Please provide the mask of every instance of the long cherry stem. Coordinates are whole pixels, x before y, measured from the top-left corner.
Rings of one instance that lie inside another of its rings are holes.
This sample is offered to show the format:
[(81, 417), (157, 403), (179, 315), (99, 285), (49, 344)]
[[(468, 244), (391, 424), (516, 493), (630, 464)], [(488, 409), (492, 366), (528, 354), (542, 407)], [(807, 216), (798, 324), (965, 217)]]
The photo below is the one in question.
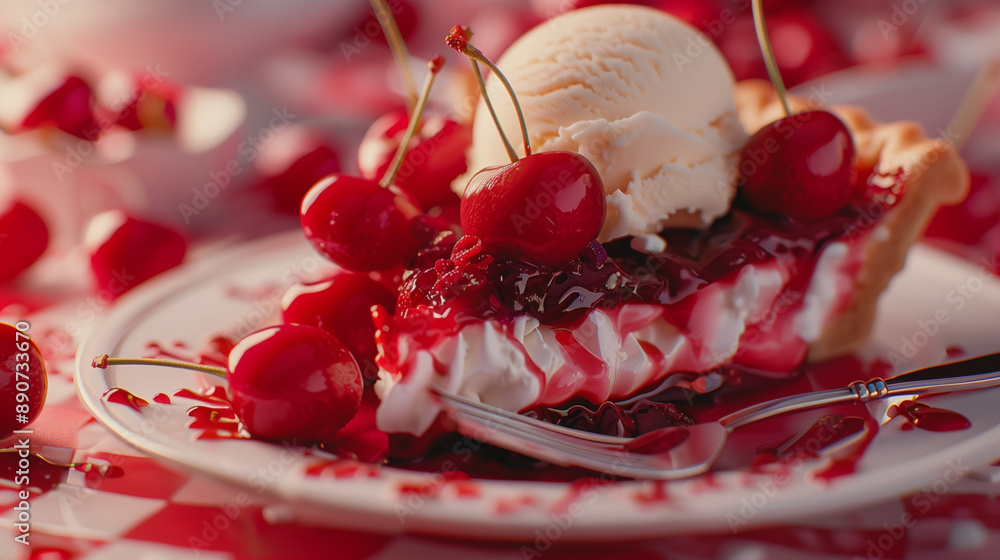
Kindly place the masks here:
[(511, 99), (517, 114), (523, 140), (525, 156), (531, 155), (531, 149), (524, 117), (515, 93), (511, 84), (495, 64), (491, 61), (478, 49), (468, 41), (469, 34), (467, 28), (460, 26), (454, 26), (446, 39), (446, 44), (455, 50), (487, 66), (496, 77), (500, 80)]
[(436, 76), (444, 65), (444, 60), (441, 56), (437, 56), (428, 63), (429, 71), (413, 112), (410, 116), (409, 123), (401, 142), (385, 174), (379, 184), (385, 189), (393, 184), (403, 161), (409, 149), (409, 145), (419, 126), (422, 114), (427, 104), (432, 86)]
[(752, 0), (752, 12), (757, 36), (769, 77), (777, 92), (783, 107), (786, 116), (790, 116), (792, 112), (787, 99), (787, 91), (784, 85), (776, 60), (767, 30), (763, 14), (762, 0)]
[(483, 99), (502, 141), (505, 148), (512, 163), (518, 160), (517, 155), (507, 136), (503, 130), (493, 105), (487, 93), (485, 83), (477, 61), (470, 59)]
[(418, 97), (416, 86), (409, 68), (408, 61), (409, 57), (407, 48), (392, 14), (385, 0), (369, 0), (385, 36), (391, 51), (396, 60), (397, 65), (407, 91), (407, 108), (412, 112), (416, 105)]
[(92, 367), (100, 369), (105, 369), (109, 366), (122, 365), (147, 365), (172, 367), (191, 370), (214, 375), (225, 379), (227, 373), (225, 369), (220, 367), (189, 363), (175, 360), (144, 358), (112, 358), (105, 354), (97, 357), (92, 362)]

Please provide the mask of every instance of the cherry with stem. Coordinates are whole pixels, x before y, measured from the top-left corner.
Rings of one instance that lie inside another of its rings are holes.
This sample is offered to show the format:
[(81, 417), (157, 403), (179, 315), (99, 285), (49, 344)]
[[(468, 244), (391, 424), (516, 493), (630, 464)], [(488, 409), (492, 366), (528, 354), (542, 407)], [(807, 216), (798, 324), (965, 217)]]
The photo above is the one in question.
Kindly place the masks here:
[(759, 41), (771, 80), (784, 109), (785, 117), (764, 126), (749, 139), (741, 155), (740, 169), (742, 176), (740, 194), (749, 205), (760, 211), (801, 221), (820, 220), (836, 214), (850, 201), (856, 174), (856, 151), (851, 134), (841, 119), (829, 111), (815, 110), (793, 114), (768, 37), (760, 0), (753, 0), (752, 9)]
[(412, 197), (394, 185), (400, 166), (406, 155), (411, 140), (415, 133), (435, 78), (444, 64), (444, 58), (437, 57), (429, 63), (429, 72), (403, 140), (399, 145), (391, 164), (380, 182), (358, 177), (336, 174), (327, 177), (316, 184), (307, 194), (303, 201), (300, 213), (302, 228), (307, 238), (317, 250), (342, 267), (356, 271), (375, 271), (397, 266), (413, 255), (421, 244), (412, 232), (412, 220), (422, 213), (420, 206)]
[[(513, 101), (521, 131), (525, 156), (531, 156), (530, 142), (526, 126), (526, 122), (512, 85), (496, 65), (477, 48), (469, 42), (471, 34), (466, 26), (454, 26), (446, 38), (446, 44), (458, 52), (467, 56), (475, 62), (483, 63), (501, 83)], [(483, 96), (487, 97), (485, 89), (483, 89)], [(494, 121), (499, 125), (494, 114)], [(491, 114), (494, 113), (491, 108)], [(503, 130), (500, 135), (503, 136)]]
[[(512, 162), (508, 165), (486, 168), (473, 176), (464, 192), (460, 212), (461, 227), (465, 235), (478, 238), (484, 251), (494, 257), (516, 259), (548, 266), (562, 266), (580, 256), (599, 234), (606, 214), (604, 187), (598, 172), (586, 158), (575, 152), (561, 151), (532, 154), (527, 128), (517, 97), (511, 84), (493, 62), (469, 42), (470, 34), (464, 26), (454, 26), (445, 41), (453, 49), (488, 67), (507, 90), (519, 119), (525, 155), (519, 160), (511, 149)], [(480, 81), (483, 95), (490, 107), (485, 86)], [(498, 126), (499, 133), (504, 136), (503, 130)]]
[(92, 367), (102, 369), (112, 366), (142, 365), (161, 366), (191, 370), (217, 376), (227, 380), (233, 409), (253, 437), (267, 441), (292, 442), (304, 445), (319, 443), (329, 438), (352, 419), (360, 407), (363, 390), (362, 376), (356, 362), (345, 345), (327, 331), (310, 325), (282, 324), (251, 333), (232, 348), (225, 368), (166, 359), (142, 358), (113, 358), (103, 354), (93, 360)]

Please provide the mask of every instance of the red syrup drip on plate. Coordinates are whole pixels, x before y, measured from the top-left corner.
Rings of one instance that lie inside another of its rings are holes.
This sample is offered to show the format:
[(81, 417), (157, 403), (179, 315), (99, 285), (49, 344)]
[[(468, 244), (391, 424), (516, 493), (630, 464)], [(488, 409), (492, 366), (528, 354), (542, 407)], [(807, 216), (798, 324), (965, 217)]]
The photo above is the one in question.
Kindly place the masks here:
[(203, 392), (199, 392), (186, 388), (178, 390), (173, 393), (173, 397), (184, 398), (202, 402), (208, 404), (220, 406), (231, 406), (227, 396), (225, 386), (214, 386)]
[(164, 393), (158, 393), (153, 397), (153, 401), (162, 404), (171, 404), (170, 396)]
[(218, 408), (207, 406), (199, 405), (189, 408), (186, 414), (193, 419), (187, 427), (199, 433), (194, 438), (199, 440), (214, 439), (250, 439), (249, 435), (242, 429), (242, 425), (236, 417), (234, 412), (228, 408)]
[(791, 465), (798, 461), (818, 458), (825, 452), (838, 444), (849, 440), (860, 434), (864, 434), (862, 439), (844, 455), (835, 455), (829, 463), (812, 474), (816, 479), (825, 481), (854, 472), (856, 463), (860, 460), (869, 443), (873, 440), (876, 430), (868, 428), (875, 424), (867, 419), (854, 416), (826, 415), (813, 424), (800, 435), (780, 445), (765, 444), (758, 449), (752, 463), (751, 472), (760, 473), (771, 473), (776, 465), (780, 472), (790, 476)]
[(867, 427), (864, 437), (847, 455), (838, 456), (833, 459), (827, 466), (812, 474), (815, 480), (823, 482), (829, 482), (834, 479), (855, 473), (858, 465), (868, 447), (874, 440), (878, 432), (878, 427), (874, 420), (870, 417), (864, 420)]
[(946, 355), (950, 358), (957, 358), (966, 354), (964, 348), (957, 346), (949, 346), (945, 349)]
[(111, 388), (105, 392), (103, 396), (107, 399), (108, 402), (126, 405), (138, 412), (141, 412), (141, 408), (148, 406), (150, 403), (146, 400), (133, 394), (125, 389), (116, 387), (117, 388)]
[(908, 420), (913, 427), (929, 431), (943, 432), (963, 430), (971, 427), (971, 422), (961, 414), (950, 410), (935, 407), (916, 401), (911, 400), (899, 403), (896, 407), (896, 412)]

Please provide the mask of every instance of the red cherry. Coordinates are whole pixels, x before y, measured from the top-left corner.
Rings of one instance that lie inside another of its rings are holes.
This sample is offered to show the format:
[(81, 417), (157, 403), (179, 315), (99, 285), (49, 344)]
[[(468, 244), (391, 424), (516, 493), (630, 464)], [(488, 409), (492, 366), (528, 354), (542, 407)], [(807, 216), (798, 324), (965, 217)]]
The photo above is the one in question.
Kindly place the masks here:
[(380, 305), (391, 313), (395, 305), (396, 296), (383, 285), (373, 280), (367, 275), (348, 272), (342, 272), (324, 281), (302, 285), (294, 285), (286, 291), (282, 300), (283, 320), (287, 323), (311, 325), (329, 331), (345, 344), (357, 361), (365, 381), (372, 381), (377, 377), (378, 367), (374, 364), (377, 351), (375, 341), (375, 328), (370, 311), (373, 305)]
[(132, 217), (119, 210), (111, 210), (98, 215), (91, 220), (86, 233), (87, 245), (90, 250), (92, 268), (98, 288), (110, 298), (115, 298), (145, 281), (180, 264), (184, 259), (187, 243), (183, 235), (171, 228)]
[[(471, 127), (441, 116), (428, 116), (423, 119), (395, 178), (395, 185), (412, 196), (425, 210), (458, 199), (450, 187), (453, 180), (467, 170), (465, 152), (472, 139)], [(358, 150), (358, 163), (361, 177), (377, 181), (385, 175), (405, 133), (410, 118), (404, 110), (398, 110), (382, 116), (369, 129), (362, 140)]]
[(71, 75), (58, 87), (41, 100), (22, 122), (24, 128), (31, 129), (46, 125), (50, 125), (69, 134), (85, 139), (92, 140), (99, 135), (101, 128), (96, 121), (93, 109), (95, 104), (92, 89), (81, 77)]
[(421, 213), (418, 205), (407, 195), (394, 187), (383, 188), (373, 181), (334, 173), (318, 183), (304, 197), (300, 214), (303, 231), (315, 248), (335, 263), (350, 270), (363, 271), (381, 270), (400, 264), (416, 252), (419, 242), (412, 233), (411, 220)]
[(854, 144), (847, 126), (835, 115), (826, 111), (808, 111), (791, 115), (766, 125), (751, 137), (743, 150), (740, 169), (743, 178), (740, 193), (751, 206), (761, 211), (804, 221), (821, 219), (833, 215), (846, 205), (850, 198), (856, 173)]
[(45, 366), (39, 349), (26, 333), (7, 323), (0, 323), (0, 407), (5, 412), (0, 419), (0, 438), (8, 437), (15, 430), (22, 429), (36, 418), (42, 409), (47, 390), (47, 379)]
[(271, 193), (277, 210), (290, 214), (299, 212), (303, 199), (312, 186), (325, 177), (340, 171), (341, 167), (337, 150), (328, 144), (315, 141), (306, 144), (287, 156), (285, 165), (274, 174), (266, 177), (261, 181), (261, 186)]
[(461, 207), (461, 224), (464, 234), (479, 237), (485, 250), (494, 256), (518, 259), (549, 266), (559, 266), (579, 256), (600, 231), (605, 217), (606, 207), (603, 184), (595, 168), (586, 158), (576, 153), (559, 151), (534, 154), (507, 165), (487, 168), (474, 175), (466, 188)]
[(0, 282), (13, 279), (39, 259), (46, 249), (49, 241), (49, 231), (42, 217), (28, 205), (16, 200), (0, 213)]
[(363, 389), (361, 375), (357, 365), (346, 346), (325, 330), (310, 325), (285, 325), (264, 328), (247, 336), (234, 347), (229, 356), (227, 377), (235, 411), (251, 434), (260, 439), (310, 445), (327, 439), (351, 420), (360, 408)]

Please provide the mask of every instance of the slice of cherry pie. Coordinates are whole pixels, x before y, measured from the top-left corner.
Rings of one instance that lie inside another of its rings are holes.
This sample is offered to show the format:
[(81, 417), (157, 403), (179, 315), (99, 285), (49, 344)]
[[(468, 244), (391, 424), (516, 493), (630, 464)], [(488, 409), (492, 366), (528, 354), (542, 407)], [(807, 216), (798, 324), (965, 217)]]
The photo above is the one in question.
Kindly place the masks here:
[[(855, 141), (858, 170), (850, 202), (831, 217), (806, 222), (761, 213), (737, 198), (731, 210), (706, 229), (665, 229), (659, 236), (666, 242), (645, 243), (650, 237), (624, 238), (601, 244), (593, 241), (581, 257), (557, 268), (490, 256), (476, 239), (441, 230), (421, 252), (413, 268), (406, 273), (395, 315), (377, 312), (380, 374), (376, 389), (382, 401), (376, 417), (380, 430), (421, 435), (432, 426), (442, 409), (430, 389), (432, 385), (514, 411), (580, 399), (597, 403), (667, 386), (689, 387), (704, 392), (717, 387), (725, 377), (717, 374), (729, 366), (773, 376), (790, 376), (806, 360), (821, 360), (851, 352), (866, 340), (874, 317), (876, 301), (939, 205), (960, 202), (968, 188), (968, 172), (953, 148), (943, 141), (929, 138), (913, 123), (876, 124), (856, 107), (834, 107), (833, 111), (846, 123)], [(769, 84), (750, 80), (736, 85), (735, 98), (740, 122), (749, 134), (783, 115), (779, 100)], [(791, 99), (793, 110), (807, 107), (803, 100)]]

